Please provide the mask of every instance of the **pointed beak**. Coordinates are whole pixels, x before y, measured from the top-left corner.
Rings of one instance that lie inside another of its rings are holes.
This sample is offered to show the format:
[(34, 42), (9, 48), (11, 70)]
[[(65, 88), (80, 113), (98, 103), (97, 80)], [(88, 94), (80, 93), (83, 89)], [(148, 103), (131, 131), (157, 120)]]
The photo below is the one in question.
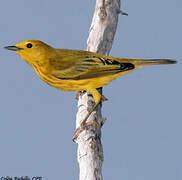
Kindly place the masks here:
[(24, 48), (20, 48), (16, 46), (7, 46), (3, 48), (14, 51), (22, 50)]

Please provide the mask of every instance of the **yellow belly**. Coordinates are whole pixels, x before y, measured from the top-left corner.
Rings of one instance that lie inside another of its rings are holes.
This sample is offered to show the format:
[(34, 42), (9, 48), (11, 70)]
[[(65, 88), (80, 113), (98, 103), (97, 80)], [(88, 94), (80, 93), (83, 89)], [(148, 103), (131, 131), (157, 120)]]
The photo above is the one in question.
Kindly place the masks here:
[(59, 79), (55, 77), (48, 73), (44, 73), (35, 67), (34, 68), (34, 69), (38, 76), (44, 81), (51, 86), (52, 86), (58, 89), (66, 91), (77, 91), (88, 90), (86, 91), (93, 89), (105, 86), (106, 85), (110, 82), (118, 77), (130, 72), (133, 71), (133, 70), (121, 72), (113, 75), (98, 77), (93, 78), (89, 79), (72, 80), (70, 79), (65, 80)]

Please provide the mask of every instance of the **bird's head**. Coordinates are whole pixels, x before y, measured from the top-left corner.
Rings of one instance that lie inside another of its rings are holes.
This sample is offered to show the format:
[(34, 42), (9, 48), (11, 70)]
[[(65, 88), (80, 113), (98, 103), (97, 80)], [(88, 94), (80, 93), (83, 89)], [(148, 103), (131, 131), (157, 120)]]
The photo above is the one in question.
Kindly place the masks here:
[(19, 43), (18, 43), (14, 46), (7, 46), (3, 48), (14, 51), (23, 59), (28, 63), (31, 65), (38, 61), (42, 61), (46, 57), (49, 55), (53, 48), (46, 44), (41, 41), (37, 40), (26, 40)]

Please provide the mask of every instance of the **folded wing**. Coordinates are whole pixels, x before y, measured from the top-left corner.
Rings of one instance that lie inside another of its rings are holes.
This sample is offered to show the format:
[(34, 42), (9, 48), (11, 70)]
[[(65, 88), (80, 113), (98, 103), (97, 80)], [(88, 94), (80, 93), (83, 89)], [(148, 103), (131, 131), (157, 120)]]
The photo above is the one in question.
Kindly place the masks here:
[(60, 65), (56, 64), (61, 67), (60, 68), (56, 67), (58, 68), (52, 70), (52, 75), (59, 79), (65, 79), (63, 80), (69, 79), (71, 80), (88, 79), (110, 75), (111, 75), (125, 71), (131, 70), (135, 68), (134, 64), (126, 62), (127, 63), (121, 63), (116, 60), (110, 59), (104, 57), (87, 55), (81, 56), (79, 54), (75, 55), (75, 54), (66, 60), (70, 62), (68, 63), (61, 63), (64, 60), (60, 60)]

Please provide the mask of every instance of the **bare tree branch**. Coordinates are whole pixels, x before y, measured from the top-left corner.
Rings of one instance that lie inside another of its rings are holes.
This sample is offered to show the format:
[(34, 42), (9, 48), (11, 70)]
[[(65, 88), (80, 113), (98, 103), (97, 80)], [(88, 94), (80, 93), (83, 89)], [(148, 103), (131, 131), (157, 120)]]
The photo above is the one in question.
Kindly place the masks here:
[[(75, 140), (78, 145), (77, 157), (80, 169), (80, 180), (102, 180), (102, 172), (103, 154), (103, 150), (101, 140), (101, 128), (103, 124), (105, 119), (101, 116), (101, 104), (92, 114), (88, 119), (87, 122), (96, 122), (101, 126), (92, 126), (88, 127), (83, 131), (79, 135), (77, 139)], [(120, 0), (96, 0), (95, 10), (92, 21), (87, 42), (87, 50), (89, 51), (96, 52), (101, 54), (108, 55), (112, 46), (113, 41), (117, 26), (118, 18), (118, 14), (121, 13), (120, 8)], [(94, 104), (93, 98), (87, 93), (83, 93), (79, 96), (78, 105), (78, 109), (76, 121), (76, 128), (80, 127), (81, 123), (84, 118), (92, 108)], [(102, 88), (99, 90), (102, 91)]]

